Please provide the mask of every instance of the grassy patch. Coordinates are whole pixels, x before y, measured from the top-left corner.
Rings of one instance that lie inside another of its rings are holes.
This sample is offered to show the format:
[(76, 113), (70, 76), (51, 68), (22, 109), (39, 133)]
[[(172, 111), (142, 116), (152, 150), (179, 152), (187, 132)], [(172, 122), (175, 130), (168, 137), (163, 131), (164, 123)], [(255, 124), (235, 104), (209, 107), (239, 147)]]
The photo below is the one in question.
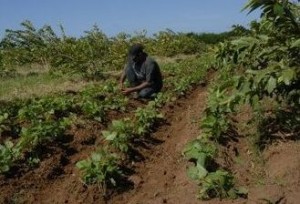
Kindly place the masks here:
[(19, 76), (14, 78), (2, 79), (0, 83), (0, 100), (11, 100), (17, 98), (23, 99), (37, 96), (41, 96), (46, 95), (50, 93), (60, 92), (61, 91), (72, 90), (77, 91), (89, 83), (84, 81), (81, 76), (75, 75), (70, 76), (66, 75), (55, 75), (47, 73), (37, 74), (25, 76)]

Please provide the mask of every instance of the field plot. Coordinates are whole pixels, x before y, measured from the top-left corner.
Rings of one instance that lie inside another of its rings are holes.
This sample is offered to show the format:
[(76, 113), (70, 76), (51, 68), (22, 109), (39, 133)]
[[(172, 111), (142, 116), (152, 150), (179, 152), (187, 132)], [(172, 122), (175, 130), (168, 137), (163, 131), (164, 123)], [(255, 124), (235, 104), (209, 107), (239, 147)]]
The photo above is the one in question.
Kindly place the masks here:
[[(299, 4), (294, 1), (267, 1), (249, 0), (244, 9), (252, 11), (261, 8), (261, 20), (250, 22), (250, 29), (237, 25), (229, 32), (218, 34), (175, 33), (170, 30), (160, 32), (151, 39), (142, 33), (132, 36), (124, 34), (109, 38), (96, 27), (78, 39), (66, 36), (57, 36), (49, 25), (36, 29), (29, 20), (22, 23), (24, 30), (9, 30), (0, 45), (0, 203), (140, 203), (186, 203), (190, 204), (203, 203), (277, 203), (299, 203), (300, 197), (300, 68), (300, 37)], [(123, 95), (118, 83), (120, 73), (127, 56), (128, 47), (136, 42), (145, 45), (148, 53), (156, 58), (162, 70), (164, 85), (162, 91), (150, 100), (136, 99), (133, 95)]]

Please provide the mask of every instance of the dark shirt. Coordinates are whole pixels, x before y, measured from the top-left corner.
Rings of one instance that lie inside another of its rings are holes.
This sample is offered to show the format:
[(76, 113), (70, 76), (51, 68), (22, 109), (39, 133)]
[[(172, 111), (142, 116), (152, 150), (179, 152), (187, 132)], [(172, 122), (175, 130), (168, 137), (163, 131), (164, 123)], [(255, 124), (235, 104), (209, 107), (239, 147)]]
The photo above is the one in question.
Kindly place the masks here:
[(149, 82), (151, 84), (150, 86), (159, 92), (163, 85), (162, 75), (159, 66), (156, 61), (152, 59), (153, 58), (147, 56), (145, 61), (141, 64), (134, 63), (133, 61), (129, 61), (127, 65), (127, 74), (130, 73), (134, 75), (134, 77), (127, 77), (131, 83), (136, 84), (140, 84), (145, 81)]

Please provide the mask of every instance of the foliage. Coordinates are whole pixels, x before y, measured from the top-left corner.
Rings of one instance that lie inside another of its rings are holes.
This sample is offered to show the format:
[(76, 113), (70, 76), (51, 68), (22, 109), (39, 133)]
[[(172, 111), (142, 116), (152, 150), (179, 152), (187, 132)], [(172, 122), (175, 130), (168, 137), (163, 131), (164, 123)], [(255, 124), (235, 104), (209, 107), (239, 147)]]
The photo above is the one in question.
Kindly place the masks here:
[[(236, 107), (241, 104), (248, 103), (258, 114), (261, 109), (261, 105), (260, 100), (266, 97), (274, 99), (280, 104), (284, 105), (291, 108), (298, 108), (300, 104), (299, 77), (299, 52), (299, 40), (300, 34), (299, 29), (300, 25), (299, 18), (299, 5), (289, 1), (270, 0), (266, 1), (254, 0), (249, 0), (245, 8), (250, 10), (250, 12), (258, 8), (262, 9), (261, 22), (252, 22), (250, 31), (245, 35), (228, 40), (221, 43), (217, 46), (216, 57), (216, 65), (219, 69), (219, 75), (217, 82), (211, 90), (208, 101), (208, 105), (205, 111), (205, 115), (201, 123), (203, 130), (201, 139), (209, 139), (215, 141), (220, 141), (227, 131), (231, 124), (229, 114), (237, 112)], [(200, 198), (205, 199), (213, 197), (235, 197), (239, 194), (239, 190), (234, 190), (233, 185), (233, 178), (230, 173), (218, 170), (209, 174), (205, 168), (205, 162), (207, 157), (205, 153), (199, 153), (192, 149), (191, 152), (199, 156), (199, 162), (189, 169), (190, 176), (198, 181), (201, 187), (200, 194)], [(192, 155), (187, 154), (188, 158)], [(266, 120), (260, 120), (261, 123)]]
[(117, 161), (117, 156), (114, 154), (109, 153), (102, 149), (94, 153), (92, 153), (91, 157), (85, 160), (82, 160), (76, 163), (76, 167), (81, 170), (83, 175), (83, 179), (86, 184), (96, 183), (100, 184), (103, 186), (105, 186), (107, 182), (113, 185), (116, 185), (116, 182), (114, 178), (121, 173), (118, 166)]
[[(66, 130), (73, 122), (73, 117), (82, 116), (83, 121), (95, 120), (101, 122), (110, 122), (106, 117), (107, 112), (113, 110), (117, 112), (125, 111), (128, 98), (121, 94), (115, 80), (103, 80), (101, 85), (95, 85), (87, 87), (82, 91), (78, 92), (39, 98), (22, 101), (21, 106), (15, 109), (15, 114), (3, 112), (0, 125), (3, 125), (3, 129), (11, 126), (13, 120), (20, 130), (15, 145), (2, 148), (6, 158), (4, 166), (6, 172), (19, 159), (26, 154), (33, 155), (28, 158), (29, 165), (35, 165), (39, 160), (34, 151), (40, 147), (49, 144), (64, 135)], [(5, 47), (1, 47), (6, 53), (2, 56), (18, 57), (20, 66), (27, 63), (43, 63), (51, 65), (52, 71), (65, 72), (81, 72), (91, 79), (96, 79), (92, 76), (103, 77), (102, 72), (115, 66), (121, 68), (127, 53), (128, 46), (133, 43), (140, 42), (148, 47), (148, 51), (152, 54), (171, 56), (178, 54), (190, 54), (201, 53), (205, 48), (202, 42), (200, 43), (195, 39), (181, 33), (176, 33), (169, 31), (161, 33), (157, 38), (147, 38), (144, 32), (132, 37), (125, 34), (121, 34), (113, 38), (108, 38), (96, 27), (91, 31), (86, 32), (86, 36), (75, 38), (66, 36), (62, 28), (62, 37), (52, 37), (57, 40), (46, 40), (42, 38), (38, 38), (41, 42), (41, 46), (35, 49), (44, 48), (49, 55), (43, 55), (43, 59), (27, 55), (27, 47), (17, 43), (28, 38), (16, 34), (12, 31), (16, 41), (9, 39), (5, 41)], [(156, 122), (164, 116), (158, 110), (168, 102), (173, 101), (186, 94), (191, 87), (202, 79), (206, 71), (211, 65), (207, 62), (211, 59), (205, 56), (200, 59), (185, 60), (167, 65), (164, 70), (167, 76), (165, 82), (167, 89), (153, 101), (141, 108), (137, 108), (131, 118), (113, 120), (106, 130), (102, 130), (102, 135), (105, 140), (101, 150), (93, 153), (87, 159), (80, 161), (76, 164), (82, 174), (83, 181), (87, 184), (97, 183), (104, 187), (108, 184), (116, 185), (115, 177), (121, 174), (119, 166), (124, 161), (111, 152), (116, 152), (122, 155), (136, 147), (134, 143), (137, 137), (141, 138), (150, 133)], [(10, 156), (11, 151), (17, 151), (18, 155)], [(31, 33), (35, 38), (39, 34), (33, 31)], [(15, 64), (9, 64), (5, 60), (6, 66), (15, 66)]]
[(73, 106), (73, 102), (72, 98), (68, 98), (64, 96), (60, 96), (62, 97), (46, 97), (39, 99), (34, 99), (26, 101), (23, 107), (19, 109), (18, 114), (18, 118), (22, 121), (23, 121), (27, 120), (32, 122), (34, 121), (38, 121), (42, 120), (45, 121), (54, 120), (62, 117), (63, 116), (68, 116), (70, 111), (71, 111)]
[[(220, 101), (211, 97), (216, 105), (209, 105), (209, 109), (216, 107), (220, 108), (225, 107), (224, 111), (219, 114), (212, 117), (210, 121), (215, 121), (221, 119), (227, 121), (227, 115), (231, 112), (235, 112), (235, 108), (238, 104), (249, 103), (253, 108), (258, 110), (260, 105), (259, 101), (265, 97), (273, 98), (279, 103), (294, 107), (299, 107), (300, 101), (299, 88), (299, 67), (300, 63), (299, 58), (299, 23), (299, 5), (293, 3), (288, 1), (264, 1), (250, 0), (244, 9), (250, 9), (250, 12), (258, 8), (262, 8), (262, 17), (260, 22), (252, 22), (251, 36), (242, 37), (220, 44), (216, 54), (217, 63), (223, 73), (225, 72), (237, 75), (228, 79), (221, 83), (223, 87), (224, 99)], [(229, 107), (228, 112), (225, 106)], [(227, 83), (230, 79), (232, 83)]]
[(50, 26), (46, 25), (41, 28), (37, 28), (29, 21), (25, 21), (21, 23), (23, 29), (19, 30), (11, 30), (7, 29), (4, 37), (0, 42), (0, 74), (4, 76), (4, 70), (9, 70), (14, 67), (20, 65), (35, 64), (40, 64), (44, 66), (50, 66), (51, 70), (66, 73), (80, 73), (89, 79), (101, 79), (104, 77), (103, 72), (107, 70), (118, 70), (122, 68), (127, 57), (127, 51), (130, 45), (134, 43), (143, 43), (147, 49), (151, 54), (163, 56), (173, 56), (179, 54), (191, 54), (200, 53), (205, 50), (205, 46), (195, 38), (183, 33), (176, 33), (170, 30), (163, 31), (151, 37), (146, 37), (146, 31), (141, 32), (131, 36), (125, 33), (121, 33), (114, 37), (109, 38), (101, 31), (97, 25), (94, 25), (92, 29), (85, 32), (83, 36), (78, 38), (67, 36), (62, 25), (60, 26), (61, 30), (61, 35), (56, 34)]
[(4, 113), (0, 115), (0, 137), (2, 133), (2, 132), (8, 130), (9, 128), (7, 122), (8, 124), (8, 115), (9, 117), (8, 113)]
[(56, 54), (50, 59), (50, 63), (54, 69), (65, 71), (73, 71), (82, 73), (88, 78), (103, 78), (102, 73), (105, 62), (105, 58), (98, 58), (101, 56), (105, 56), (108, 54), (109, 46), (109, 40), (102, 31), (95, 25), (91, 31), (86, 31), (86, 36), (79, 39), (77, 39), (70, 37), (66, 37), (61, 41), (50, 47), (50, 52)]
[(154, 123), (155, 122), (159, 119), (163, 119), (163, 115), (156, 110), (155, 103), (149, 103), (146, 107), (142, 108), (140, 107), (135, 110), (136, 125), (137, 135), (143, 135), (149, 132)]
[[(6, 165), (5, 169), (11, 166), (14, 162), (22, 157), (24, 153), (35, 154), (34, 152), (40, 147), (48, 143), (62, 139), (66, 131), (74, 121), (74, 116), (82, 113), (89, 118), (100, 121), (104, 121), (105, 112), (111, 110), (116, 110), (121, 111), (125, 110), (125, 106), (127, 101), (126, 97), (120, 94), (115, 82), (107, 81), (102, 85), (94, 86), (85, 88), (82, 92), (75, 95), (62, 94), (53, 96), (48, 96), (20, 101), (16, 100), (9, 103), (5, 103), (1, 104), (0, 117), (0, 135), (5, 131), (5, 136), (13, 136), (18, 139), (13, 146), (15, 151), (19, 153), (12, 158), (7, 152), (9, 146), (2, 145), (2, 149), (4, 153), (9, 160), (9, 165)], [(34, 162), (39, 160), (39, 158), (28, 159), (33, 165)], [(7, 163), (6, 160), (2, 159)]]
[(10, 141), (4, 141), (6, 142), (2, 145), (0, 145), (0, 173), (4, 173), (8, 171), (9, 171), (10, 167), (13, 165), (13, 161), (18, 157), (18, 152), (16, 148), (15, 150), (13, 143)]
[(106, 80), (101, 86), (90, 86), (84, 89), (76, 99), (76, 104), (78, 109), (82, 110), (83, 113), (90, 118), (94, 119), (101, 122), (105, 119), (105, 112), (109, 110), (116, 110), (125, 111), (126, 103), (127, 105), (128, 100), (125, 96), (121, 94), (117, 85), (115, 81)]
[(50, 26), (46, 25), (40, 29), (36, 29), (30, 21), (27, 20), (21, 23), (21, 25), (25, 30), (15, 30), (17, 31), (7, 29), (6, 34), (4, 38), (1, 42), (0, 46), (3, 50), (3, 64), (6, 68), (6, 66), (11, 66), (13, 62), (19, 65), (23, 65), (27, 63), (31, 63), (35, 62), (45, 64), (47, 60), (50, 56), (48, 52), (48, 46), (55, 42), (59, 41), (58, 36), (54, 32)]
[(194, 54), (200, 51), (200, 52), (206, 50), (202, 47), (205, 45), (201, 43), (194, 38), (190, 37), (190, 36), (183, 33), (176, 33), (171, 30), (165, 30), (167, 31), (162, 31), (154, 35), (155, 38), (153, 47), (156, 47), (155, 51), (155, 55), (156, 54), (160, 56), (173, 56), (180, 53), (185, 54)]
[(198, 139), (199, 140), (194, 140), (188, 143), (185, 147), (183, 151), (183, 155), (189, 160), (194, 161), (195, 165), (196, 166), (190, 166), (188, 169), (188, 175), (191, 179), (196, 180), (203, 179), (208, 173), (207, 166), (210, 160), (215, 156), (216, 152), (217, 151), (215, 146), (208, 141), (206, 141)]
[[(230, 126), (227, 117), (228, 114), (234, 112), (236, 106), (241, 100), (241, 95), (237, 94), (228, 93), (228, 91), (225, 87), (221, 85), (222, 86), (217, 86), (209, 90), (210, 96), (208, 100), (207, 107), (205, 110), (205, 115), (201, 122), (201, 127), (203, 130), (203, 136), (219, 141), (221, 139), (221, 135), (227, 131)], [(223, 84), (229, 85), (233, 81), (228, 80)]]
[(47, 141), (52, 141), (57, 138), (62, 137), (67, 127), (69, 127), (71, 123), (71, 119), (65, 118), (56, 122), (50, 121), (33, 123), (29, 128), (22, 128), (21, 135), (21, 137), (18, 143), (17, 142), (17, 147), (21, 149), (22, 150), (35, 148), (35, 147), (44, 143)]
[(250, 30), (240, 25), (233, 25), (231, 30), (226, 32), (218, 33), (193, 33), (195, 32), (187, 33), (186, 35), (206, 44), (213, 45), (223, 42), (229, 39), (231, 39), (249, 34)]
[(126, 118), (122, 120), (113, 120), (111, 125), (108, 130), (102, 131), (102, 134), (105, 139), (105, 140), (109, 141), (109, 142), (112, 146), (116, 148), (122, 152), (127, 152), (129, 148), (129, 142), (132, 137), (133, 139), (133, 127), (131, 121), (127, 118)]
[(248, 192), (241, 192), (239, 193), (238, 190), (234, 189), (234, 186), (233, 177), (229, 172), (221, 170), (217, 170), (216, 172), (212, 172), (207, 174), (207, 176), (203, 178), (200, 182), (201, 189), (199, 192), (199, 198), (204, 199), (208, 199), (216, 197), (223, 198), (228, 198), (226, 197), (232, 198), (236, 198), (238, 194), (244, 194)]
[(204, 200), (216, 197), (223, 198), (229, 197), (231, 198), (235, 198), (239, 195), (243, 195), (248, 194), (246, 190), (242, 188), (238, 189), (234, 187), (233, 176), (227, 171), (223, 170), (219, 170), (213, 171), (208, 169), (208, 168), (216, 155), (217, 149), (215, 144), (208, 140), (201, 138), (199, 138), (188, 143), (185, 147), (183, 154), (187, 159), (194, 162), (194, 165), (189, 167), (187, 171), (188, 176), (192, 179), (197, 181), (199, 186), (202, 188), (199, 191), (198, 197)]

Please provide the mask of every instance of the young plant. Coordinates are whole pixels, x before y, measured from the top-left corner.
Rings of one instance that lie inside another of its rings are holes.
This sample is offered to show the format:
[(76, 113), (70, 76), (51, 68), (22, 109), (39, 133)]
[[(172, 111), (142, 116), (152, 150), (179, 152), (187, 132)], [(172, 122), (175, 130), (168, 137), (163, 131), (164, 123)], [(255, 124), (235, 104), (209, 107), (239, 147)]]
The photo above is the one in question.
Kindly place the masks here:
[(187, 173), (190, 178), (194, 180), (199, 180), (203, 178), (208, 174), (207, 165), (210, 160), (215, 156), (217, 150), (215, 146), (212, 142), (206, 141), (202, 139), (198, 139), (190, 142), (186, 145), (184, 149), (183, 154), (187, 159), (194, 162), (195, 164), (194, 166), (190, 166), (187, 171)]
[(9, 117), (8, 113), (5, 113), (1, 114), (0, 112), (0, 137), (2, 133), (2, 132), (6, 130), (9, 130), (9, 127), (7, 123), (8, 123), (8, 115)]
[(27, 128), (23, 128), (21, 132), (21, 137), (16, 146), (21, 150), (29, 149), (33, 149), (34, 148), (38, 145), (42, 144), (47, 141), (52, 141), (57, 138), (62, 136), (67, 127), (71, 124), (71, 120), (69, 118), (65, 118), (63, 119), (58, 121), (52, 122), (54, 121), (46, 122), (38, 122)]
[(134, 137), (132, 122), (127, 118), (126, 118), (122, 120), (113, 120), (111, 125), (108, 130), (102, 132), (103, 137), (115, 148), (121, 151), (122, 152), (127, 152), (129, 148), (130, 139)]
[(0, 173), (3, 173), (8, 172), (13, 163), (16, 158), (18, 158), (19, 154), (18, 150), (14, 148), (14, 144), (10, 141), (4, 141), (6, 142), (2, 145), (0, 145)]
[[(233, 176), (228, 172), (223, 170), (217, 170), (216, 172), (212, 172), (207, 174), (204, 178), (200, 180), (200, 184), (201, 188), (199, 192), (199, 198), (204, 200), (216, 197), (221, 198), (228, 198), (226, 197), (232, 198), (236, 198), (239, 191), (234, 188)], [(242, 193), (241, 191), (240, 194)]]
[(80, 104), (81, 108), (84, 113), (85, 114), (89, 117), (97, 121), (102, 122), (104, 118), (105, 114), (104, 106), (102, 102), (103, 101), (97, 101), (92, 98), (85, 98)]
[(111, 184), (115, 186), (116, 185), (116, 181), (115, 180), (116, 176), (120, 175), (121, 173), (117, 164), (118, 160), (117, 156), (108, 152), (103, 149), (99, 150), (99, 151), (92, 153), (91, 157), (85, 160), (82, 160), (76, 163), (76, 167), (82, 171), (82, 175), (83, 181), (87, 184), (91, 184), (95, 183), (99, 184), (103, 187), (104, 191), (106, 188), (106, 184)]
[(155, 107), (155, 102), (151, 102), (144, 108), (140, 108), (140, 107), (135, 111), (135, 115), (137, 123), (136, 127), (136, 133), (141, 136), (149, 132), (151, 128), (155, 121), (156, 121), (163, 118), (163, 115), (160, 113), (158, 113)]

